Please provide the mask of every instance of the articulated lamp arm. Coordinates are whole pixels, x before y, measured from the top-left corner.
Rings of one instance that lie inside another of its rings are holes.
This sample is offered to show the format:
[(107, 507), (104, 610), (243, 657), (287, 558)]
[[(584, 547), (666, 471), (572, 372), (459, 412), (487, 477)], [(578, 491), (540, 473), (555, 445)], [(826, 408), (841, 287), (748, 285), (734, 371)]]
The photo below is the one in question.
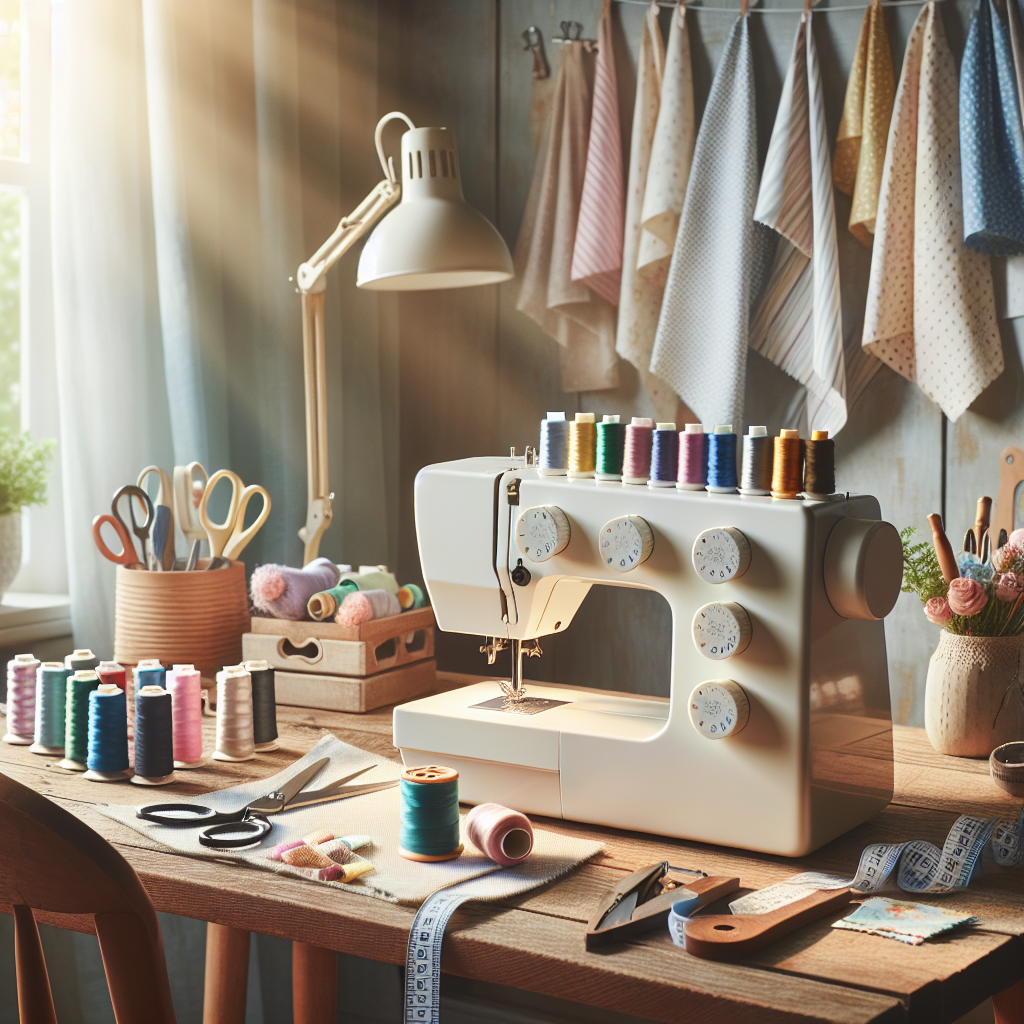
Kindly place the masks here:
[(333, 494), (329, 492), (324, 298), (327, 272), (376, 222), (400, 197), (400, 186), (390, 160), (385, 158), (382, 142), (382, 128), (391, 119), (398, 118), (415, 127), (409, 118), (399, 113), (390, 113), (380, 120), (375, 131), (375, 143), (385, 176), (352, 213), (342, 219), (333, 233), (309, 260), (300, 265), (296, 276), (302, 307), (304, 378), (306, 421), (307, 470), (307, 519), (298, 534), (304, 545), (304, 565), (317, 557), (321, 537), (333, 518), (332, 504)]

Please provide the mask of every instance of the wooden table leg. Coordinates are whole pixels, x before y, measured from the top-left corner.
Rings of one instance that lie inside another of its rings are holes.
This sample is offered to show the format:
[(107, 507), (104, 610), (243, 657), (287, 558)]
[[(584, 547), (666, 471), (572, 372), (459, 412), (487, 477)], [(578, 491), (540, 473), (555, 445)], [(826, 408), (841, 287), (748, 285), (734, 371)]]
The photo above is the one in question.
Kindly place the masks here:
[(212, 923), (207, 925), (203, 1016), (203, 1024), (245, 1024), (246, 1010), (246, 998), (250, 949), (250, 935), (248, 931)]
[(1024, 1024), (1024, 979), (1004, 991), (993, 996), (994, 1024)]
[(327, 1024), (336, 1020), (337, 1006), (337, 952), (310, 944), (294, 941), (292, 960), (293, 1012), (294, 1024)]

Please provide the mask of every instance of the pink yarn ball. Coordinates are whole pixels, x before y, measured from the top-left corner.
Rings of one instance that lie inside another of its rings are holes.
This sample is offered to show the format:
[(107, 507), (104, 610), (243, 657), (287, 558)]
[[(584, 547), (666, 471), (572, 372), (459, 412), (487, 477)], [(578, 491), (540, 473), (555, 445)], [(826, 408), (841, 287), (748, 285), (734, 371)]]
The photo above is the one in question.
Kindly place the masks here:
[(927, 618), (932, 622), (941, 626), (945, 626), (951, 621), (952, 613), (949, 603), (946, 598), (934, 597), (926, 602), (924, 608), (924, 612)]
[(988, 601), (988, 596), (982, 586), (975, 580), (968, 578), (961, 577), (951, 581), (948, 588), (948, 604), (954, 614), (969, 617), (977, 614), (984, 608)]
[(472, 808), (465, 821), (466, 835), (475, 846), (490, 859), (504, 866), (511, 866), (524, 860), (532, 850), (534, 840), (532, 826), (528, 818), (519, 812), (495, 803), (483, 803)]
[(274, 601), (284, 593), (285, 583), (283, 575), (276, 566), (270, 565), (268, 566), (260, 566), (254, 571), (251, 581), (251, 589), (254, 600), (266, 603)]
[(374, 612), (370, 603), (360, 591), (346, 595), (335, 616), (335, 623), (342, 625), (358, 625), (373, 620)]
[(1019, 547), (1024, 546), (1024, 528), (1018, 529), (1011, 532), (1008, 538), (1008, 544)]

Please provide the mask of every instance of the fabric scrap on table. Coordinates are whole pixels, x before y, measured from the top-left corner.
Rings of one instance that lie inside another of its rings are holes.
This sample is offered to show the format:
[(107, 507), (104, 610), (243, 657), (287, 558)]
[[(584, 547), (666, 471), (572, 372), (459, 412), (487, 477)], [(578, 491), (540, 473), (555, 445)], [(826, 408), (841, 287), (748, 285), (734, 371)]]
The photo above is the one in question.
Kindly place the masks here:
[(597, 58), (585, 174), (577, 224), (571, 270), (572, 281), (584, 283), (614, 306), (619, 302), (623, 256), (624, 202), (622, 146), (618, 101), (618, 91), (612, 32), (611, 0), (605, 0), (599, 26)]
[(769, 282), (750, 328), (749, 345), (803, 385), (807, 391), (807, 426), (836, 434), (847, 421), (846, 384), (836, 227), (822, 85), (812, 26), (813, 12), (808, 12), (799, 24), (763, 172), (754, 218), (779, 234)]
[(832, 928), (857, 931), (888, 938), (912, 945), (919, 945), (928, 939), (958, 927), (978, 922), (976, 917), (949, 909), (912, 902), (892, 900), (880, 897), (874, 897), (865, 901), (848, 917), (833, 923)]
[(865, 14), (849, 79), (835, 149), (833, 165), (833, 182), (840, 191), (852, 197), (848, 230), (864, 245), (870, 247), (874, 233), (886, 146), (895, 95), (895, 75), (884, 14), (879, 0), (874, 0)]
[[(393, 902), (419, 903), (437, 889), (493, 872), (502, 872), (494, 885), (482, 887), (488, 898), (499, 898), (556, 879), (600, 851), (600, 843), (566, 837), (535, 827), (533, 852), (511, 875), (475, 849), (466, 837), (463, 818), (460, 828), (466, 852), (455, 860), (433, 863), (412, 862), (399, 855), (400, 791), (396, 788), (293, 809), (270, 817), (273, 828), (259, 845), (243, 849), (211, 850), (198, 843), (199, 828), (171, 828), (137, 818), (135, 805), (96, 804), (95, 810), (186, 856), (238, 862), (255, 868), (306, 879), (317, 884)], [(219, 812), (234, 811), (274, 790), (304, 767), (328, 756), (330, 762), (310, 783), (311, 788), (321, 788), (365, 765), (375, 766), (359, 779), (371, 782), (399, 778), (403, 766), (326, 735), (305, 755), (274, 776), (201, 795), (193, 799), (144, 793), (142, 803), (195, 802)], [(372, 838), (372, 845), (359, 848), (359, 857), (371, 861), (375, 870), (352, 883), (313, 879), (308, 869), (267, 858), (275, 847), (293, 843), (320, 829), (336, 835), (366, 834)]]
[(590, 391), (618, 386), (618, 360), (615, 350), (615, 309), (585, 285), (571, 280), (571, 264), (586, 158), (590, 92), (585, 61), (590, 59), (583, 42), (563, 42), (548, 123), (536, 163), (534, 174), (518, 238), (514, 263), (520, 286), (517, 309), (533, 319), (559, 346), (561, 382), (564, 391)]
[[(636, 99), (634, 110), (627, 191), (622, 276), (616, 342), (617, 353), (637, 367), (643, 385), (652, 401), (658, 421), (670, 421), (676, 418), (677, 398), (671, 387), (648, 371), (672, 246), (645, 230), (642, 221), (647, 186), (652, 175), (652, 153), (665, 72), (665, 50), (658, 20), (658, 9), (652, 5), (645, 14), (638, 58)], [(664, 260), (651, 259), (641, 266), (641, 253), (646, 248), (660, 248)]]
[(963, 207), (965, 245), (989, 256), (1024, 254), (1024, 128), (1022, 124), (1010, 31), (992, 0), (979, 0), (972, 18), (961, 66), (959, 126), (962, 165)]
[(957, 132), (958, 88), (956, 66), (933, 2), (924, 6), (911, 31), (899, 83), (885, 161), (866, 306), (863, 347), (916, 385), (954, 421), (1003, 370), (1003, 351), (997, 325), (989, 260), (964, 247), (959, 145)]
[(753, 287), (764, 266), (768, 231), (753, 220), (758, 184), (755, 91), (747, 16), (738, 19), (731, 31), (714, 78), (696, 141), (686, 197), (672, 258), (649, 371), (666, 380), (703, 423), (742, 425), (750, 311)]

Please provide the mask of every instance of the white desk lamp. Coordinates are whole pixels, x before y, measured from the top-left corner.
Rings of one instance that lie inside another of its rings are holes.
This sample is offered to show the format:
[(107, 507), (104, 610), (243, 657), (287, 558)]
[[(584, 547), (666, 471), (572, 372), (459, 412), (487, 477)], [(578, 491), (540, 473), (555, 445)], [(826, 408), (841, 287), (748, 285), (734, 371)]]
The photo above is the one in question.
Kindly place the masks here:
[[(358, 264), (357, 287), (375, 290), (423, 290), (456, 288), (501, 282), (513, 278), (512, 258), (501, 236), (485, 217), (465, 202), (453, 134), (445, 128), (417, 128), (406, 115), (393, 111), (377, 122), (375, 144), (385, 177), (308, 260), (298, 268), (297, 281), (302, 303), (308, 494), (307, 520), (298, 533), (304, 544), (304, 565), (317, 557), (320, 539), (332, 520), (332, 495), (329, 491), (324, 300), (327, 272), (401, 196), (401, 203), (378, 226), (366, 242)], [(403, 134), (401, 148), (402, 181), (399, 185), (391, 159), (385, 157), (382, 140), (383, 125), (396, 118), (405, 121), (410, 130)]]

